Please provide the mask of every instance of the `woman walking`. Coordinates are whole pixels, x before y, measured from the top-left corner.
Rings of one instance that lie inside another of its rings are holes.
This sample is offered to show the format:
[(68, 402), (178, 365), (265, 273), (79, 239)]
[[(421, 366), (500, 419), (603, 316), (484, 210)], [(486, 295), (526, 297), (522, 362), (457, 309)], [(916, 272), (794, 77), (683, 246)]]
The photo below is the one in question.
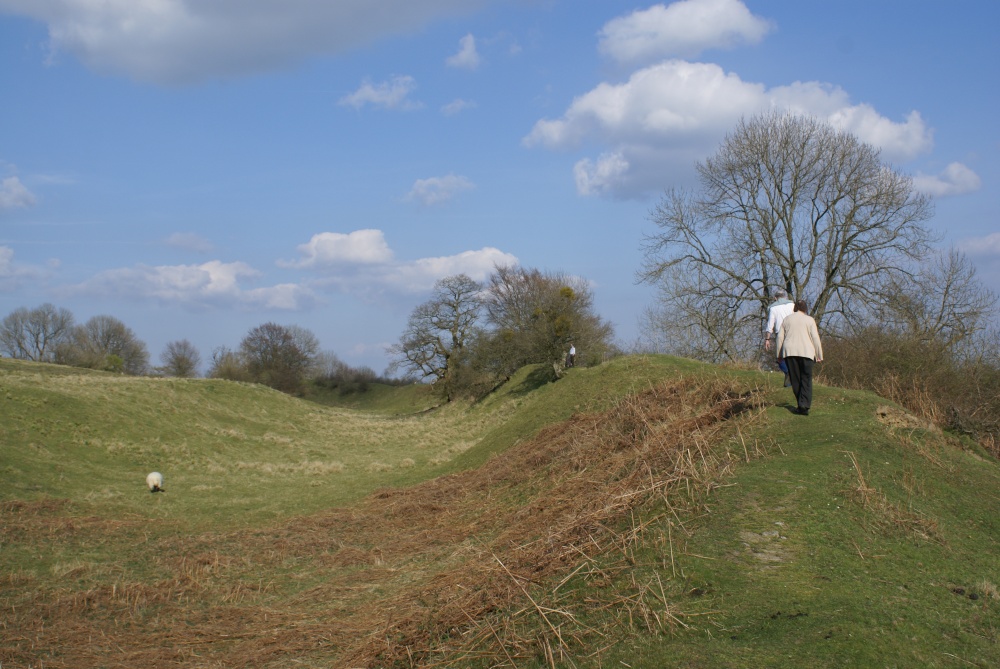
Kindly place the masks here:
[(784, 318), (779, 331), (776, 346), (778, 359), (786, 362), (793, 392), (797, 403), (796, 413), (807, 416), (811, 407), (812, 393), (812, 376), (814, 364), (823, 360), (822, 348), (817, 326), (815, 320), (809, 316), (806, 300), (795, 301), (794, 312)]

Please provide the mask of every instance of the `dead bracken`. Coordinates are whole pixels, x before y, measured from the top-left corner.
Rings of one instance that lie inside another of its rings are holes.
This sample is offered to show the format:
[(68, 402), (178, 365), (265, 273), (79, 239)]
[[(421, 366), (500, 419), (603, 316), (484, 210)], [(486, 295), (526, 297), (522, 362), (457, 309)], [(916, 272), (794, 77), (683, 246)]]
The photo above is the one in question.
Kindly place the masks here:
[[(514, 446), (477, 469), (442, 477), (411, 488), (380, 490), (358, 505), (285, 520), (274, 526), (150, 542), (161, 577), (142, 583), (121, 581), (111, 574), (106, 585), (78, 591), (71, 585), (37, 590), (30, 581), (5, 584), (4, 665), (40, 664), (53, 669), (92, 666), (284, 667), (309, 658), (333, 667), (454, 666), (490, 657), (510, 665), (529, 657), (545, 657), (552, 666), (569, 650), (603, 632), (582, 626), (560, 598), (572, 578), (609, 583), (620, 577), (605, 566), (617, 558), (625, 565), (647, 528), (634, 512), (654, 500), (675, 516), (698, 504), (736, 462), (762, 452), (739, 437), (741, 423), (762, 415), (760, 394), (724, 379), (693, 377), (673, 380), (627, 398), (607, 412), (578, 415)], [(633, 576), (627, 593), (610, 587), (605, 598), (590, 605), (615, 609), (628, 624), (663, 630), (686, 626), (682, 597), (670, 602), (661, 584), (640, 582)], [(52, 532), (49, 523), (65, 524), (54, 510), (6, 504), (1, 523), (22, 538)]]

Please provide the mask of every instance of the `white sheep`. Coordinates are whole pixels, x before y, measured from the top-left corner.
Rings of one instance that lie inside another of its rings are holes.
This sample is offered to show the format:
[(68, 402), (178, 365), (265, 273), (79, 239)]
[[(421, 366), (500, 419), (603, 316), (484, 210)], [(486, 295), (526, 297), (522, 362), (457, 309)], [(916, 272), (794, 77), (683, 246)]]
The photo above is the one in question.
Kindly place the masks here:
[(150, 472), (146, 478), (146, 483), (151, 493), (162, 492), (164, 491), (163, 484), (163, 477), (161, 473), (157, 472)]

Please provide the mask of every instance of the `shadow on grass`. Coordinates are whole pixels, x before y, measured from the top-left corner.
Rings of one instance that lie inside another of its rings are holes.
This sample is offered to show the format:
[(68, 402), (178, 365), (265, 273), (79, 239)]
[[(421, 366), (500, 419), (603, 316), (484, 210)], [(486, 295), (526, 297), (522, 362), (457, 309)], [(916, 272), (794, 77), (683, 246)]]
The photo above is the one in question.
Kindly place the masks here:
[(527, 394), (557, 379), (555, 372), (551, 366), (540, 366), (530, 372), (524, 379), (524, 380), (511, 390), (511, 395), (518, 396)]

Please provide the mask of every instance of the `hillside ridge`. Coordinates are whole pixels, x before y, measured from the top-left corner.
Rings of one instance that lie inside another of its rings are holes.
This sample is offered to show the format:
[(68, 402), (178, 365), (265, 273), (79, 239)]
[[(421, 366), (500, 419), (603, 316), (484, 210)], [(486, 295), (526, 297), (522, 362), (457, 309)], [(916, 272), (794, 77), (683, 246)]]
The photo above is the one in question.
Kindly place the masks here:
[[(443, 407), (429, 415), (394, 418), (316, 406), (254, 386), (95, 378), (97, 385), (0, 368), (4, 477), (14, 482), (1, 493), (3, 575), (0, 606), (13, 613), (0, 631), (0, 662), (12, 666), (128, 666), (167, 661), (184, 666), (615, 666), (789, 666), (862, 666), (947, 666), (951, 656), (987, 667), (997, 658), (997, 556), (1000, 477), (996, 462), (963, 441), (906, 420), (907, 414), (869, 393), (818, 387), (815, 416), (794, 417), (780, 379), (653, 356), (574, 371), (558, 382), (527, 388), (521, 380), (479, 405)], [(153, 496), (113, 482), (147, 457), (171, 452), (193, 470), (227, 452), (243, 458), (203, 479), (179, 471), (171, 492)], [(126, 402), (134, 406), (144, 425), (124, 426), (93, 407)], [(365, 453), (335, 468), (347, 439)], [(103, 480), (93, 481), (93, 470), (114, 465)]]

